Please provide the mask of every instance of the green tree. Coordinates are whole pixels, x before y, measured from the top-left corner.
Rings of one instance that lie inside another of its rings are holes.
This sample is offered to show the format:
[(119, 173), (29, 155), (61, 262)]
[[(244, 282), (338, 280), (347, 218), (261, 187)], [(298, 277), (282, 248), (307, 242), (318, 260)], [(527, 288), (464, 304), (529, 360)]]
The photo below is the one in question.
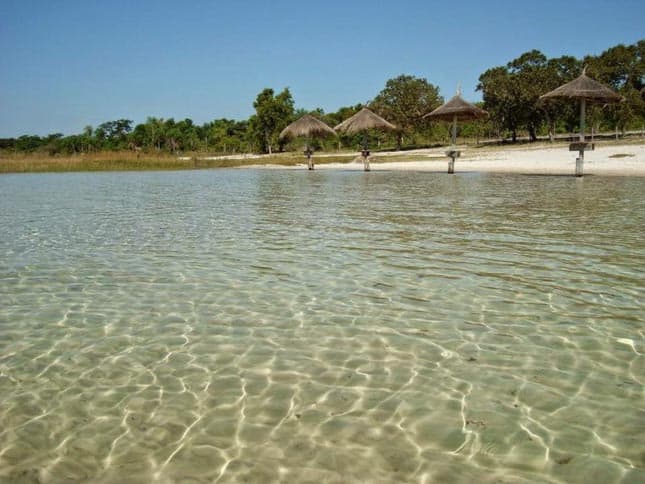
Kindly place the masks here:
[(198, 127), (194, 125), (193, 120), (187, 118), (178, 122), (176, 125), (178, 133), (178, 142), (181, 150), (188, 150), (192, 151), (196, 150), (199, 144), (199, 138)]
[(15, 147), (17, 151), (26, 152), (33, 152), (39, 149), (43, 145), (44, 141), (41, 137), (33, 135), (23, 135), (18, 138), (15, 142)]
[(546, 120), (546, 115), (539, 100), (540, 96), (548, 91), (550, 72), (547, 66), (547, 57), (536, 49), (523, 54), (518, 58), (510, 62), (508, 66), (512, 80), (518, 87), (516, 101), (518, 105), (521, 125), (527, 129), (531, 141), (535, 141), (537, 137), (537, 131)]
[(134, 143), (149, 149), (161, 150), (166, 138), (166, 130), (164, 118), (148, 117), (145, 123), (136, 127), (133, 134)]
[(135, 126), (129, 137), (131, 142), (133, 146), (140, 148), (151, 148), (151, 145), (148, 144), (147, 128), (146, 124), (141, 123)]
[(548, 87), (553, 84), (553, 71), (548, 68), (546, 56), (539, 51), (532, 50), (509, 62), (506, 66), (489, 69), (480, 76), (477, 88), (483, 92), (484, 105), (500, 128), (511, 132), (512, 140), (516, 141), (519, 129), (526, 129), (533, 142), (537, 137), (537, 132), (541, 125), (545, 123), (547, 116), (539, 100), (540, 95), (548, 91)]
[(61, 133), (54, 133), (49, 135), (43, 139), (43, 146), (47, 151), (51, 155), (55, 155), (60, 153), (63, 151), (62, 140), (64, 139), (64, 135)]
[(166, 121), (162, 118), (151, 117), (153, 118), (149, 118), (147, 123), (148, 127), (147, 131), (150, 142), (158, 152), (162, 149), (162, 147), (166, 141), (167, 135)]
[[(321, 119), (333, 128), (342, 122), (360, 111), (365, 105), (361, 103), (351, 106), (345, 106), (338, 109), (337, 111), (328, 113), (321, 117)], [(341, 145), (348, 146), (354, 146), (358, 147), (361, 141), (362, 137), (361, 135), (348, 135), (344, 133), (338, 133), (338, 138), (330, 138), (323, 140), (323, 144), (327, 144), (329, 146), (336, 146), (340, 149)]]
[(88, 153), (94, 150), (95, 145), (93, 136), (94, 132), (92, 125), (87, 125), (84, 129), (82, 134), (80, 135), (81, 139), (82, 149), (83, 151)]
[(177, 153), (180, 147), (181, 134), (180, 130), (175, 121), (174, 118), (170, 118), (165, 121), (164, 126), (164, 132), (165, 136), (164, 143), (166, 149), (173, 153)]
[(94, 135), (104, 149), (122, 149), (126, 147), (127, 143), (127, 136), (132, 130), (132, 121), (127, 119), (118, 119), (120, 120), (108, 121), (103, 123), (98, 126)]
[(293, 120), (294, 112), (294, 104), (292, 96), (288, 88), (286, 88), (275, 96), (273, 89), (267, 88), (259, 93), (253, 105), (256, 111), (249, 121), (250, 135), (262, 152), (271, 154), (275, 146), (280, 146), (279, 133)]
[[(577, 105), (568, 100), (550, 100), (547, 102), (541, 102), (540, 106), (544, 113), (550, 138), (552, 139), (556, 132), (560, 131), (571, 132), (575, 130), (579, 122), (579, 110)], [(562, 56), (557, 58), (549, 59), (546, 64), (547, 76), (542, 89), (544, 90), (543, 94), (552, 90), (572, 80), (580, 75), (582, 67), (581, 62), (574, 57), (570, 56)]]
[(623, 96), (625, 101), (616, 105), (611, 106), (604, 110), (604, 117), (605, 127), (610, 129), (617, 127), (624, 131), (631, 125), (641, 125), (645, 120), (645, 99), (644, 95), (645, 81), (645, 40), (641, 40), (635, 44), (627, 46), (620, 44), (608, 49), (596, 57), (586, 57), (585, 62), (588, 66), (588, 73), (597, 80), (610, 86)]
[(484, 107), (489, 113), (491, 119), (498, 130), (507, 130), (511, 132), (513, 142), (517, 137), (517, 132), (521, 124), (521, 120), (516, 105), (516, 88), (506, 67), (499, 66), (489, 69), (480, 75), (477, 89), (483, 92)]
[(439, 94), (439, 89), (423, 78), (419, 78), (409, 75), (401, 75), (387, 81), (385, 87), (374, 99), (370, 104), (371, 108), (386, 119), (396, 125), (400, 130), (398, 141), (400, 147), (403, 134), (410, 136), (422, 130), (427, 130), (430, 123), (422, 117), (442, 104), (443, 100)]
[(233, 153), (241, 151), (245, 149), (245, 145), (247, 125), (246, 121), (240, 122), (229, 119), (223, 118), (215, 120), (207, 125), (205, 132), (208, 147), (219, 153)]

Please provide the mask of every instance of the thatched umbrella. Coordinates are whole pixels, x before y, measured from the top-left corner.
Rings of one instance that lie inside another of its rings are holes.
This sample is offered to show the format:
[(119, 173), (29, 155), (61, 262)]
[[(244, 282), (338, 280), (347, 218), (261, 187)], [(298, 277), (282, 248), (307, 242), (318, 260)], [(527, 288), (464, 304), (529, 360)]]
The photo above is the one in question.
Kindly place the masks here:
[(466, 101), (462, 98), (460, 89), (458, 89), (457, 94), (447, 102), (424, 116), (424, 118), (438, 119), (444, 121), (452, 122), (452, 131), (451, 146), (450, 150), (446, 153), (451, 159), (448, 166), (448, 173), (454, 173), (454, 164), (455, 158), (459, 156), (460, 152), (456, 150), (456, 139), (457, 125), (458, 121), (470, 121), (485, 117), (489, 114), (482, 109)]
[(328, 125), (309, 114), (306, 114), (283, 129), (280, 134), (280, 138), (289, 138), (306, 137), (304, 153), (307, 157), (308, 170), (314, 170), (314, 163), (312, 157), (313, 152), (309, 147), (309, 139), (315, 137), (323, 137), (337, 134)]
[(590, 78), (586, 74), (586, 66), (581, 75), (575, 79), (541, 96), (539, 100), (545, 100), (561, 98), (570, 99), (580, 99), (580, 129), (579, 142), (570, 144), (570, 151), (579, 150), (579, 158), (576, 159), (576, 176), (583, 176), (584, 151), (587, 145), (585, 141), (585, 127), (586, 105), (588, 103), (607, 104), (620, 102), (623, 98), (608, 87)]
[[(334, 130), (349, 134), (356, 134), (361, 132), (365, 132), (370, 129), (387, 130), (397, 130), (396, 126), (376, 114), (369, 109), (365, 107), (358, 112), (335, 127)], [(367, 144), (367, 136), (363, 137), (363, 148), (361, 154), (363, 158), (364, 166), (364, 171), (370, 171), (369, 161), (368, 157), (370, 155)]]

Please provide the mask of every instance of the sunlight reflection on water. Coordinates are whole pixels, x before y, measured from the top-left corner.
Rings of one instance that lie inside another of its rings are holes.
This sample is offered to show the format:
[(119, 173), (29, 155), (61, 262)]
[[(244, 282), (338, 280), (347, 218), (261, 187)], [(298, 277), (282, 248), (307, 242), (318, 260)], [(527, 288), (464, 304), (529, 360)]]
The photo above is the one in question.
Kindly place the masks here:
[(1, 213), (0, 318), (0, 479), (57, 482), (67, 479), (112, 482), (120, 480), (271, 481), (468, 481), (483, 477), (505, 481), (632, 482), (645, 479), (643, 391), (644, 355), (645, 179), (413, 173), (304, 172), (271, 170), (219, 170), (194, 172), (15, 175), (0, 176)]

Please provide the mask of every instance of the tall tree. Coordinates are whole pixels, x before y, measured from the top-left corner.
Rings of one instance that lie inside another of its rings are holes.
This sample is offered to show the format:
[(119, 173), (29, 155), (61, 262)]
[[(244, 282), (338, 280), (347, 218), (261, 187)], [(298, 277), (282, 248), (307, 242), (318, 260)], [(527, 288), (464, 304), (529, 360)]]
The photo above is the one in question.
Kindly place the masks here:
[(166, 141), (166, 128), (164, 118), (148, 117), (145, 123), (137, 125), (129, 136), (130, 142), (136, 147), (141, 147), (147, 149), (155, 149), (160, 152)]
[(443, 100), (439, 94), (439, 89), (424, 78), (419, 78), (409, 75), (401, 75), (387, 81), (384, 89), (375, 97), (370, 106), (376, 112), (400, 128), (399, 145), (400, 147), (402, 134), (412, 135), (417, 130), (424, 129), (429, 126), (429, 122), (423, 119), (423, 116), (442, 104)]
[[(574, 131), (578, 125), (579, 121), (579, 111), (576, 104), (566, 100), (551, 100), (548, 102), (539, 103), (541, 108), (544, 112), (550, 138), (552, 139), (558, 129), (558, 125), (560, 125), (560, 129), (569, 132)], [(546, 64), (546, 68), (547, 74), (543, 88), (545, 93), (550, 91), (572, 80), (580, 75), (582, 67), (581, 62), (574, 57), (570, 56), (562, 56), (557, 58), (549, 59)]]
[(547, 118), (538, 97), (547, 92), (549, 84), (549, 73), (546, 56), (536, 49), (523, 54), (508, 64), (508, 68), (513, 82), (519, 87), (516, 100), (520, 114), (521, 124), (527, 129), (531, 141), (535, 141), (537, 137), (537, 131)]
[(547, 91), (547, 87), (552, 83), (553, 72), (547, 68), (547, 58), (540, 51), (532, 50), (509, 62), (506, 66), (489, 69), (480, 76), (477, 89), (482, 91), (485, 107), (502, 128), (511, 131), (512, 140), (516, 142), (518, 130), (523, 128), (527, 130), (532, 141), (536, 140), (538, 128), (546, 121), (546, 113), (539, 102), (539, 96)]
[(105, 149), (116, 149), (125, 147), (127, 135), (132, 131), (132, 121), (127, 119), (120, 119), (118, 120), (105, 122), (98, 126), (95, 132), (95, 136), (102, 144)]
[(249, 121), (252, 136), (256, 141), (262, 151), (271, 154), (274, 148), (280, 144), (279, 133), (293, 120), (294, 110), (294, 102), (288, 87), (275, 96), (273, 89), (267, 88), (259, 93), (253, 105), (256, 111)]
[(92, 125), (87, 125), (84, 129), (82, 135), (80, 135), (84, 151), (89, 152), (93, 151), (94, 147), (94, 141), (93, 137), (94, 131)]
[(510, 131), (513, 141), (516, 140), (518, 130), (521, 124), (520, 114), (516, 106), (517, 92), (517, 86), (514, 84), (508, 71), (505, 67), (500, 66), (489, 69), (480, 75), (477, 90), (483, 91), (484, 108), (487, 110), (497, 129)]
[(628, 125), (645, 121), (645, 40), (641, 40), (635, 44), (627, 46), (620, 44), (605, 51), (597, 57), (589, 57), (585, 58), (589, 73), (599, 81), (608, 85), (617, 91), (625, 98), (625, 102), (607, 108), (606, 113), (603, 117), (608, 124), (607, 128), (617, 127), (624, 131)]

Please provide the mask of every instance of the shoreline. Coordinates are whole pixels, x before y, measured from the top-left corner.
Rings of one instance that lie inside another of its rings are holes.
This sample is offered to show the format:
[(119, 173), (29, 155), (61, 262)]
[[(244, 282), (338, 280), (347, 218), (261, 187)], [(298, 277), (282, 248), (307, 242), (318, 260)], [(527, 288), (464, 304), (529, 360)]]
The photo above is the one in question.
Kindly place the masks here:
[[(171, 171), (224, 168), (247, 169), (307, 170), (306, 160), (300, 152), (291, 152), (268, 155), (245, 154), (222, 156), (212, 156), (196, 154), (189, 156), (151, 156), (147, 154), (140, 157), (130, 152), (108, 152), (88, 155), (76, 155), (69, 157), (30, 156), (26, 157), (0, 157), (0, 174), (21, 173), (97, 172), (116, 171)], [(534, 144), (491, 146), (458, 146), (462, 156), (455, 160), (455, 174), (467, 172), (542, 175), (574, 175), (577, 152), (570, 152), (567, 143), (554, 144), (539, 142)], [(584, 175), (645, 177), (645, 139), (596, 143), (595, 150), (585, 152)], [(447, 173), (448, 159), (445, 155), (446, 147), (440, 147), (402, 151), (382, 151), (374, 153), (371, 159), (371, 171), (409, 171)], [(321, 152), (314, 154), (315, 170), (363, 171), (362, 159), (357, 151)]]
[[(455, 174), (467, 172), (523, 174), (532, 175), (574, 175), (578, 152), (570, 152), (567, 145), (528, 147), (524, 146), (497, 147), (483, 151), (477, 148), (461, 147), (462, 156), (455, 161)], [(584, 175), (619, 176), (645, 176), (645, 144), (617, 143), (618, 144), (596, 145), (595, 150), (585, 152)], [(403, 156), (417, 158), (409, 160), (387, 160), (402, 155), (401, 152), (392, 152), (378, 153), (370, 163), (371, 171), (409, 171), (447, 173), (448, 159), (444, 154), (446, 147), (406, 152)], [(324, 155), (314, 155), (315, 170), (340, 170), (363, 171), (363, 163), (358, 155), (353, 161), (343, 163), (324, 163)], [(293, 166), (287, 166), (271, 164), (256, 164), (243, 167), (248, 168), (284, 169), (290, 170), (307, 168), (305, 161)]]

